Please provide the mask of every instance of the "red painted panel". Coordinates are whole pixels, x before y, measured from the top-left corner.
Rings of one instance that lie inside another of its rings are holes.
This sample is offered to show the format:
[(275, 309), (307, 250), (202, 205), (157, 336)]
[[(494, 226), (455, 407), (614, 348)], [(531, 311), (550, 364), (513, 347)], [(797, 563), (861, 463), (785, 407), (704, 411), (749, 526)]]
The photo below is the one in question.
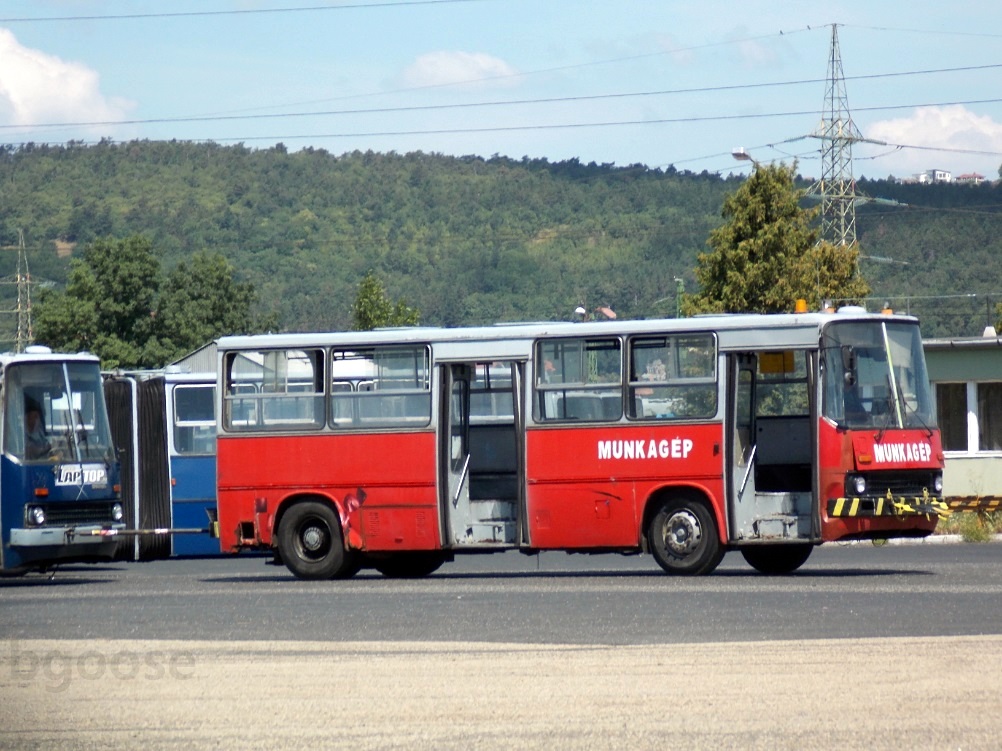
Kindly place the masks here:
[[(425, 549), (439, 547), (434, 432), (391, 434), (324, 434), (309, 436), (219, 436), (217, 448), (218, 507), (222, 550), (233, 550), (239, 543), (240, 523), (255, 523), (257, 541), (266, 545), (272, 543), (272, 525), (281, 503), (289, 497), (310, 494), (328, 498), (337, 506), (351, 546), (369, 549)], [(368, 540), (362, 514), (377, 510), (381, 522)]]
[(939, 430), (868, 430), (848, 432), (837, 428), (826, 420), (820, 419), (819, 424), (820, 485), (822, 516), (822, 538), (826, 541), (833, 541), (875, 532), (902, 533), (910, 530), (931, 531), (936, 527), (936, 519), (922, 516), (833, 518), (827, 516), (827, 500), (845, 495), (845, 475), (852, 471), (870, 472), (882, 470), (943, 469), (943, 457)]
[(644, 507), (651, 492), (666, 485), (693, 485), (709, 491), (720, 510), (723, 484), (722, 425), (649, 424), (641, 426), (604, 426), (556, 429), (534, 429), (527, 432), (528, 519), (532, 546), (539, 548), (566, 548), (634, 547), (639, 546)]

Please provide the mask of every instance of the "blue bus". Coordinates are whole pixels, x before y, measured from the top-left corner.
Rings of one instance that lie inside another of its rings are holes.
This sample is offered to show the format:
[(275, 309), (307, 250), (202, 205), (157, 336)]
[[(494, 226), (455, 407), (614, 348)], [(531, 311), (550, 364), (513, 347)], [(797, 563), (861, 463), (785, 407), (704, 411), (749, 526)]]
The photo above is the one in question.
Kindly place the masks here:
[(120, 498), (119, 467), (109, 425), (98, 357), (87, 354), (54, 354), (47, 347), (31, 346), (24, 353), (0, 355), (2, 455), (0, 459), (0, 571), (9, 575), (48, 570), (59, 564), (113, 560), (118, 544), (117, 533), (124, 529), (124, 509)]
[[(179, 556), (220, 555), (219, 541), (207, 531), (215, 512), (215, 373), (187, 373), (170, 366), (166, 370), (110, 374), (106, 378), (105, 387), (114, 438), (121, 453), (123, 497), (128, 529), (147, 531), (122, 540), (118, 556), (130, 560), (148, 560)], [(156, 529), (166, 530), (159, 535), (150, 532)]]

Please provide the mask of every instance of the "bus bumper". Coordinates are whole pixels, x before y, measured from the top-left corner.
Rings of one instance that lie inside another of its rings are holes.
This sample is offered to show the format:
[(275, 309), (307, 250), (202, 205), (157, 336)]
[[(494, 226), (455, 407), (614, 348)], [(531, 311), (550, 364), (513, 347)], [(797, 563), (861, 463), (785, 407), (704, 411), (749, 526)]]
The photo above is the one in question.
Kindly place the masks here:
[(871, 497), (861, 497), (829, 499), (827, 503), (827, 514), (829, 518), (888, 517), (919, 516), (929, 516), (946, 517), (950, 512), (948, 504), (941, 499), (933, 496), (909, 497), (873, 496)]
[(125, 523), (106, 525), (62, 526), (31, 528), (15, 528), (11, 529), (10, 544), (11, 548), (25, 548), (75, 546), (85, 546), (89, 549), (94, 546), (108, 545), (113, 550), (117, 543), (114, 539), (101, 533), (108, 531), (116, 532), (125, 529)]

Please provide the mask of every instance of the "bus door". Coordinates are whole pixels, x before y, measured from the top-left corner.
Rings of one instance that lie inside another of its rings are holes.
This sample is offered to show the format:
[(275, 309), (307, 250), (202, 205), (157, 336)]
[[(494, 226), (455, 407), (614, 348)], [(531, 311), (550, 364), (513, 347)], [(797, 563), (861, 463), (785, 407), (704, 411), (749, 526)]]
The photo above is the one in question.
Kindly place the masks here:
[(522, 443), (522, 363), (508, 361), (488, 363), (468, 362), (441, 365), (440, 468), (440, 500), (448, 547), (510, 547), (517, 544), (523, 499), (524, 471)]
[(729, 358), (728, 393), (728, 436), (730, 464), (728, 492), (729, 538), (734, 542), (803, 542), (819, 538), (819, 519), (816, 500), (817, 454), (815, 380), (815, 358), (809, 351), (780, 351), (736, 353)]

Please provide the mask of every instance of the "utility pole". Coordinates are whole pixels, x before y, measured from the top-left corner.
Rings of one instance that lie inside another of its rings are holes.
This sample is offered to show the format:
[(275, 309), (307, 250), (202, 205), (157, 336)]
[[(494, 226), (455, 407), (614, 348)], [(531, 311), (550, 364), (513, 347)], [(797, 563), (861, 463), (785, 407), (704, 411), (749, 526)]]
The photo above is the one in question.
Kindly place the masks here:
[(15, 342), (15, 352), (24, 352), (27, 346), (33, 343), (33, 335), (31, 317), (30, 273), (28, 267), (23, 230), (19, 229), (19, 240), (16, 278), (17, 292), (17, 328)]
[(849, 111), (837, 32), (837, 24), (832, 24), (831, 42), (827, 76), (828, 81), (824, 109), (820, 126), (814, 135), (821, 139), (822, 173), (820, 181), (816, 188), (821, 200), (821, 239), (837, 246), (847, 246), (856, 243), (855, 212), (855, 183), (852, 171), (852, 143), (865, 140), (853, 122)]

